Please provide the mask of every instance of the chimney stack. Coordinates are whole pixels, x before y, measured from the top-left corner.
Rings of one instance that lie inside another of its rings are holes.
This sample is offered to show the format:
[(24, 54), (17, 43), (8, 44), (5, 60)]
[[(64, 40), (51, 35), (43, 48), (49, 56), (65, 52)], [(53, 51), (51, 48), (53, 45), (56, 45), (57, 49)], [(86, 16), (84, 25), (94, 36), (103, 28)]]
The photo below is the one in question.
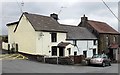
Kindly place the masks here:
[(86, 21), (88, 21), (88, 17), (85, 16), (85, 13), (83, 17), (81, 17), (81, 21), (79, 25), (78, 26), (82, 27), (86, 27)]
[(54, 14), (50, 14), (50, 18), (51, 17), (57, 21), (59, 19), (57, 14), (53, 13)]
[(88, 21), (88, 17), (85, 16), (85, 13), (83, 17), (81, 17), (81, 22), (83, 22)]

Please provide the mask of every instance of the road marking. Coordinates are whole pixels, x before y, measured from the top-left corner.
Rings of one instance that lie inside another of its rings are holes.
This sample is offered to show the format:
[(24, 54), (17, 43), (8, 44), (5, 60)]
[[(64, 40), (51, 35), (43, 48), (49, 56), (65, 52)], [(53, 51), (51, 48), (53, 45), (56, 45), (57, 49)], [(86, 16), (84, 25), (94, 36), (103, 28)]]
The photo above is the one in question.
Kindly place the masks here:
[(24, 60), (28, 59), (28, 58), (21, 54), (3, 54), (1, 55), (0, 56), (0, 60), (13, 60), (17, 59)]

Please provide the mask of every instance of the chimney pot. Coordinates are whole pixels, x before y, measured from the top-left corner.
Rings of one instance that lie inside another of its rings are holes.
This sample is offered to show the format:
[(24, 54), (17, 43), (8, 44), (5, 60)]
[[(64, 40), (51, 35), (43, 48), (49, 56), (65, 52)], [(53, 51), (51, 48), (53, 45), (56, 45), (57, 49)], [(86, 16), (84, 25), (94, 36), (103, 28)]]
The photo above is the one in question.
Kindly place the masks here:
[(56, 20), (58, 20), (59, 19), (57, 14), (53, 13), (54, 14), (50, 14), (50, 18), (51, 17)]

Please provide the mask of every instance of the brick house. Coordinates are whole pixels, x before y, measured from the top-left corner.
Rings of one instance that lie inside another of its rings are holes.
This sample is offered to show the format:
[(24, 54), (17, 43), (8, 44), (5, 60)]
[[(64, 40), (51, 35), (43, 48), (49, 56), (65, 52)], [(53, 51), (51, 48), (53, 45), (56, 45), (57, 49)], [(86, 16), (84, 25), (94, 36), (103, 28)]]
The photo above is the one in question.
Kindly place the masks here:
[(85, 27), (91, 32), (98, 38), (98, 53), (106, 52), (104, 53), (108, 54), (109, 57), (113, 60), (118, 60), (119, 48), (119, 41), (118, 37), (120, 36), (120, 33), (118, 32), (106, 23), (104, 22), (95, 21), (91, 20), (89, 20), (87, 19), (89, 18), (84, 15), (85, 16), (81, 17), (81, 21), (79, 25), (77, 26), (84, 27)]

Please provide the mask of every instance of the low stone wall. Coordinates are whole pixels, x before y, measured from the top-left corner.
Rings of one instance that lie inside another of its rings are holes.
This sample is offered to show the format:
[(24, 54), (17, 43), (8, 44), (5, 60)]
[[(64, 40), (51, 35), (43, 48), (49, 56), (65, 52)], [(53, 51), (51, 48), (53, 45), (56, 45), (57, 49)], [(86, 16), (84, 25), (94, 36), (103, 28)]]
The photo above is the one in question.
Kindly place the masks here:
[(45, 62), (44, 60), (45, 63), (53, 64), (57, 64), (58, 62), (58, 58), (56, 57), (48, 57), (50, 58), (45, 58)]
[(72, 60), (70, 57), (59, 57), (58, 60), (58, 64), (60, 64), (65, 65), (63, 64), (67, 65), (71, 65), (74, 64), (73, 58)]
[(38, 61), (51, 64), (57, 64), (68, 65), (79, 64), (83, 62), (81, 61), (85, 58), (84, 57), (83, 55), (78, 56), (74, 56), (64, 57), (45, 57), (40, 55), (38, 56), (37, 57), (37, 61)]
[(82, 63), (82, 60), (86, 58), (82, 55), (78, 55), (80, 56), (70, 56), (70, 57), (74, 62), (74, 64), (78, 64)]
[(73, 62), (70, 57), (51, 57), (43, 59), (46, 60), (43, 62), (47, 63), (52, 64), (59, 64), (66, 65), (70, 65), (74, 64), (74, 60)]

